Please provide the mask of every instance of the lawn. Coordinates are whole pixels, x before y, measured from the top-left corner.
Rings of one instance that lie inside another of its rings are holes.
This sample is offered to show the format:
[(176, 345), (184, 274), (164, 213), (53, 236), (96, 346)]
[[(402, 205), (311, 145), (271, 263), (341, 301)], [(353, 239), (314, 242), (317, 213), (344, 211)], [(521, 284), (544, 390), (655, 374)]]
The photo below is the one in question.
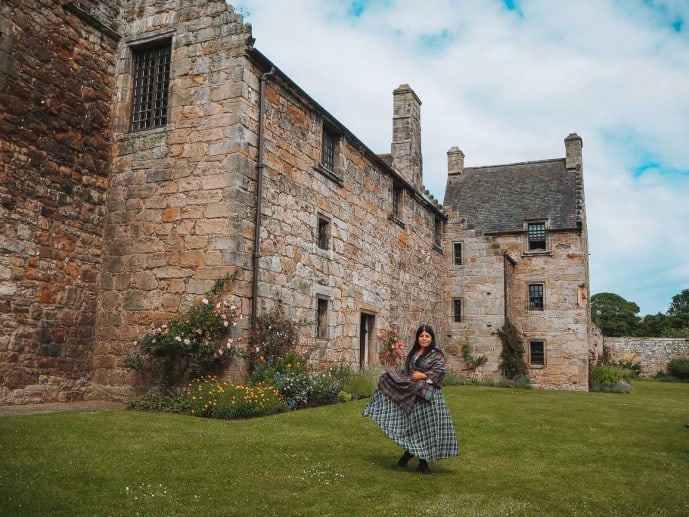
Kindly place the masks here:
[(386, 438), (372, 421), (360, 416), (365, 400), (247, 420), (222, 421), (175, 415), (111, 410), (0, 417), (0, 515), (131, 516), (135, 515), (254, 516), (289, 515), (415, 516), (419, 515), (516, 516), (616, 515), (623, 516), (689, 516), (689, 390), (689, 384), (635, 381), (631, 394), (578, 393), (469, 386), (447, 387), (445, 393), (463, 449), (460, 457), (431, 464), (434, 476), (420, 476), (412, 466), (404, 470), (395, 465), (401, 450)]

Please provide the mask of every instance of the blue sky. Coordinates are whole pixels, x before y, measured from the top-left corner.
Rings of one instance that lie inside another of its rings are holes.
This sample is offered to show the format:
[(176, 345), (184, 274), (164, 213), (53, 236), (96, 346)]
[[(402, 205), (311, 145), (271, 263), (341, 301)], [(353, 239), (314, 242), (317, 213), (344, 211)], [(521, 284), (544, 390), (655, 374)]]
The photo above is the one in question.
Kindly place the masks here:
[(564, 138), (573, 131), (582, 137), (592, 293), (613, 292), (640, 305), (640, 316), (667, 311), (673, 296), (689, 287), (689, 32), (689, 0), (290, 0), (246, 0), (231, 2), (252, 26), (255, 46), (376, 153), (389, 153), (392, 130), (392, 91), (401, 84), (410, 84), (422, 101), (422, 143), (425, 187), (442, 202), (447, 174), (447, 150), (456, 145), (465, 153), (467, 167), (564, 157)]

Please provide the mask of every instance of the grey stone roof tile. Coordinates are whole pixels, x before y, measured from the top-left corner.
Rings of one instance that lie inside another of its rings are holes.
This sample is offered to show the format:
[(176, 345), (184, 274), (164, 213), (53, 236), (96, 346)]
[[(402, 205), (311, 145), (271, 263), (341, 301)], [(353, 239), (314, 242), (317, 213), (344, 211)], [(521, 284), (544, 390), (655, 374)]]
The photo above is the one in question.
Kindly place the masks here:
[(566, 170), (564, 158), (559, 159), (518, 163), (506, 165), (466, 168), (461, 174), (449, 174), (445, 197), (444, 205), (457, 211), (466, 222), (488, 233), (507, 233), (523, 231), (524, 220), (548, 219), (550, 230), (577, 229), (577, 200), (579, 196), (577, 189), (577, 173), (572, 170)]

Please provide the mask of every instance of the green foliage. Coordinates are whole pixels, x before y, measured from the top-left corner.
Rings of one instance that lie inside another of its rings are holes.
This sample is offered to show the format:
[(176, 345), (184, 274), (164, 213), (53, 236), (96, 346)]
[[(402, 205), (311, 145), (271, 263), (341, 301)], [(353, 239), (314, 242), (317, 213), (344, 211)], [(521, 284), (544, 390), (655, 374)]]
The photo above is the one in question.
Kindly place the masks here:
[(186, 397), (190, 406), (190, 413), (196, 416), (221, 419), (259, 417), (279, 413), (289, 409), (284, 399), (275, 387), (261, 384), (254, 386), (237, 385), (219, 381), (213, 377), (207, 377), (192, 382), (187, 389)]
[(503, 345), (501, 355), (503, 374), (506, 379), (511, 380), (521, 377), (528, 377), (528, 370), (524, 360), (524, 356), (525, 352), (522, 338), (514, 325), (507, 319), (502, 328), (497, 331)]
[(470, 380), (474, 378), (476, 371), (479, 367), (487, 362), (487, 357), (484, 355), (476, 356), (472, 355), (472, 351), (471, 346), (466, 339), (461, 349), (463, 359), (470, 376)]
[(150, 394), (135, 400), (130, 403), (129, 408), (133, 410), (170, 413), (174, 413), (189, 414), (191, 410), (191, 406), (186, 396), (170, 396)]
[(636, 377), (635, 371), (615, 365), (601, 364), (591, 368), (590, 375), (590, 391), (611, 392), (620, 391), (620, 381), (628, 383)]
[(188, 382), (192, 378), (219, 372), (231, 358), (240, 352), (237, 344), (231, 334), (231, 330), (242, 317), (240, 310), (221, 295), (225, 282), (222, 280), (217, 282), (215, 288), (197, 301), (177, 318), (172, 319), (166, 323), (159, 323), (137, 341), (139, 352), (125, 359), (125, 367), (157, 374), (157, 382), (162, 389), (169, 393)]
[(591, 301), (591, 315), (593, 323), (599, 327), (604, 336), (613, 336), (617, 337), (630, 336), (638, 336), (641, 332), (641, 321), (637, 315), (640, 310), (637, 304), (633, 302), (629, 302), (619, 295), (611, 293), (599, 293), (592, 296)]
[(298, 330), (294, 322), (285, 315), (281, 304), (276, 304), (271, 310), (256, 317), (254, 332), (251, 337), (250, 370), (254, 369), (260, 361), (260, 357), (267, 360), (286, 357), (290, 352), (294, 352), (298, 344)]
[(671, 360), (668, 364), (668, 373), (672, 376), (678, 379), (683, 382), (689, 381), (689, 358), (684, 358), (680, 359), (675, 359)]
[(362, 369), (358, 372), (352, 374), (344, 380), (343, 391), (351, 395), (351, 399), (358, 399), (367, 398), (371, 396), (377, 387), (378, 381), (382, 373), (383, 369), (379, 367), (368, 367)]

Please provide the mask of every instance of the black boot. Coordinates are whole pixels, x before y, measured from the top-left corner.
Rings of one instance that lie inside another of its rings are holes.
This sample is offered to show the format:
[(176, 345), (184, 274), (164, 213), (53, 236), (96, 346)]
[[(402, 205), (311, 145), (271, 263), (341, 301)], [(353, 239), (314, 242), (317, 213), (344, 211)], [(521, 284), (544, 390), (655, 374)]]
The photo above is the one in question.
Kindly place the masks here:
[(406, 467), (408, 463), (413, 456), (412, 454), (405, 450), (404, 454), (400, 458), (397, 463), (399, 467)]
[(430, 469), (426, 460), (420, 459), (419, 464), (416, 470), (425, 475), (429, 475), (432, 473)]

